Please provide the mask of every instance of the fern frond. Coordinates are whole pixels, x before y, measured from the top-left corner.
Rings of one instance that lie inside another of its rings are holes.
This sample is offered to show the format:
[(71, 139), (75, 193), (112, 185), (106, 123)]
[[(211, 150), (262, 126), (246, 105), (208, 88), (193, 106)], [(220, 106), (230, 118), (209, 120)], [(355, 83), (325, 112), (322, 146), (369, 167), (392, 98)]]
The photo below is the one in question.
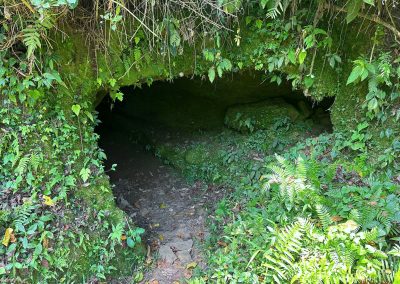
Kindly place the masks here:
[(297, 160), (296, 171), (297, 177), (298, 177), (305, 181), (307, 178), (307, 165), (305, 160), (301, 157), (300, 156)]
[(36, 171), (42, 159), (42, 156), (36, 153), (32, 153), (30, 156), (30, 166)]
[(361, 223), (361, 215), (359, 211), (360, 210), (354, 209), (352, 209), (349, 214), (349, 219), (354, 221), (359, 224)]
[(400, 234), (400, 224), (396, 223), (393, 223), (389, 232), (389, 236), (399, 236)]
[(305, 228), (309, 225), (306, 219), (300, 219), (292, 225), (288, 225), (276, 233), (276, 241), (272, 250), (268, 251), (264, 254), (265, 261), (265, 265), (267, 268), (267, 275), (273, 278), (276, 283), (286, 283), (295, 272), (293, 270), (294, 264), (300, 253), (302, 248), (302, 239), (304, 235)]
[(324, 205), (318, 204), (317, 203), (316, 208), (317, 214), (321, 222), (324, 229), (326, 229), (331, 225), (332, 221), (331, 216), (328, 210)]
[(31, 204), (27, 203), (26, 203), (15, 208), (15, 217), (13, 223), (13, 225), (17, 231), (24, 232), (25, 232), (25, 226), (30, 223), (30, 220), (32, 216), (33, 211), (35, 210), (35, 206)]
[(388, 216), (387, 212), (379, 212), (376, 218), (377, 220), (378, 221), (385, 227), (387, 232), (390, 232), (392, 225), (392, 221), (390, 216)]
[(37, 48), (41, 48), (40, 35), (38, 31), (39, 30), (37, 26), (30, 26), (22, 30), (23, 36), (23, 42), (27, 48), (27, 57), (30, 58), (33, 54)]
[(351, 268), (355, 262), (356, 256), (354, 252), (350, 250), (344, 250), (342, 254), (342, 261), (346, 267)]
[(379, 233), (377, 228), (375, 226), (372, 230), (365, 232), (365, 241), (368, 243), (376, 241), (379, 236)]
[(26, 155), (20, 159), (18, 165), (15, 170), (15, 173), (19, 175), (22, 175), (26, 170), (28, 166), (30, 159), (29, 155)]
[(283, 11), (283, 7), (281, 2), (279, 1), (277, 1), (275, 5), (275, 7), (269, 9), (266, 15), (266, 18), (276, 19)]
[(377, 283), (394, 283), (394, 277), (396, 272), (399, 268), (399, 264), (397, 260), (392, 256), (390, 256), (386, 259), (382, 259), (381, 262), (381, 267), (382, 267), (378, 272), (377, 279)]
[(400, 257), (400, 245), (396, 244), (395, 244), (393, 248), (388, 252), (388, 254), (398, 257)]

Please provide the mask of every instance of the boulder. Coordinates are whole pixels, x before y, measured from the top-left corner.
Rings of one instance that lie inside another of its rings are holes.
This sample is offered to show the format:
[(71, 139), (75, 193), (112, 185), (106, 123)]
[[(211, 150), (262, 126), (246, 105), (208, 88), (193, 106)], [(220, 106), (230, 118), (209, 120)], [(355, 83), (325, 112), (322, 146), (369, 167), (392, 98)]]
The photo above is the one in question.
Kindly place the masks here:
[(243, 132), (251, 132), (262, 129), (267, 129), (275, 124), (276, 120), (288, 118), (292, 121), (294, 121), (300, 117), (299, 111), (292, 105), (281, 99), (275, 99), (254, 103), (233, 106), (228, 109), (225, 116), (225, 124), (230, 128)]

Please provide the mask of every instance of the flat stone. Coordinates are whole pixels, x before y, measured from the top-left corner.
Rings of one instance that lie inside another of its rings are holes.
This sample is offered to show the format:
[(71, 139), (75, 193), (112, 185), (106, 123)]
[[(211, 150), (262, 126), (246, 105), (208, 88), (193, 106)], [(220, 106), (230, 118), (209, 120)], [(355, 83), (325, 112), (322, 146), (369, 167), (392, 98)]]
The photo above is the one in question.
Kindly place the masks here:
[(172, 264), (176, 261), (177, 257), (173, 251), (172, 252), (171, 246), (170, 244), (166, 244), (161, 246), (160, 245), (159, 252), (160, 259), (162, 259), (166, 261), (166, 263), (171, 264)]
[(177, 251), (177, 253), (176, 254), (179, 259), (181, 263), (182, 264), (186, 264), (191, 262), (192, 260), (192, 259), (191, 255), (189, 251)]
[(180, 238), (180, 239), (187, 240), (191, 238), (191, 232), (187, 226), (186, 228), (186, 224), (184, 225), (180, 225), (179, 228), (176, 233), (176, 236)]

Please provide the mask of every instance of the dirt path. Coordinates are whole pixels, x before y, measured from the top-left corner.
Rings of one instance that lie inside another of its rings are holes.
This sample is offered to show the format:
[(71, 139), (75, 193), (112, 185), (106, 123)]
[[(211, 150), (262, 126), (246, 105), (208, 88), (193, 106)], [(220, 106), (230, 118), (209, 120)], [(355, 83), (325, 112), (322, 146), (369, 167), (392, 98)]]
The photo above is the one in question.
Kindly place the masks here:
[(203, 242), (206, 233), (205, 226), (205, 215), (204, 204), (208, 198), (208, 189), (202, 184), (198, 183), (190, 186), (171, 168), (165, 165), (151, 153), (144, 150), (142, 145), (127, 140), (127, 132), (114, 130), (102, 133), (102, 146), (108, 156), (108, 163), (118, 163), (117, 171), (109, 174), (115, 186), (114, 190), (118, 205), (122, 208), (142, 227), (147, 231), (147, 243), (152, 253), (151, 261), (153, 268), (146, 274), (142, 283), (162, 284), (185, 283), (184, 279), (190, 278), (194, 267), (204, 268), (204, 263), (198, 246)]

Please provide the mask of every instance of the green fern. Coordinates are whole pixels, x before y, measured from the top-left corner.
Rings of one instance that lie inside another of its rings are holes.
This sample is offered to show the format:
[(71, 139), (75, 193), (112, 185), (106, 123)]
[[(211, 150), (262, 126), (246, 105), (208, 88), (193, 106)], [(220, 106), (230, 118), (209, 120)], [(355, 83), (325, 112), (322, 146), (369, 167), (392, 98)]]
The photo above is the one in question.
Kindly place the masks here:
[(279, 15), (284, 14), (288, 6), (291, 1), (287, 0), (275, 0), (275, 2), (271, 5), (273, 5), (268, 11), (266, 15), (266, 18), (276, 19)]
[(396, 244), (395, 244), (393, 248), (388, 252), (389, 254), (397, 257), (400, 257), (400, 245)]
[(378, 239), (379, 235), (379, 232), (377, 228), (375, 226), (372, 230), (365, 232), (365, 240), (367, 243), (374, 242)]
[(390, 256), (386, 259), (382, 259), (381, 262), (381, 266), (382, 268), (378, 271), (377, 282), (378, 283), (394, 283), (394, 279), (396, 271), (398, 271), (399, 267), (398, 257)]
[(21, 176), (26, 170), (28, 166), (29, 160), (30, 162), (30, 156), (28, 155), (26, 155), (20, 159), (18, 165), (15, 170), (15, 172), (16, 174)]
[(277, 195), (279, 200), (286, 209), (288, 211), (296, 210), (305, 212), (308, 209), (314, 208), (314, 204), (319, 204), (321, 198), (318, 194), (318, 189), (308, 180), (308, 162), (299, 157), (297, 160), (296, 166), (282, 156), (276, 155), (276, 158), (279, 164), (274, 164), (269, 167), (272, 172), (271, 174), (266, 176), (268, 180), (267, 185), (265, 185), (265, 189), (269, 190), (272, 183), (273, 184), (277, 184), (278, 188)]
[(41, 47), (40, 35), (38, 26), (34, 25), (36, 26), (29, 26), (22, 31), (23, 35), (23, 42), (27, 48), (27, 57), (30, 58), (32, 57), (36, 49)]
[(321, 222), (324, 229), (327, 229), (332, 223), (332, 221), (331, 216), (326, 207), (320, 204), (317, 204), (316, 207), (317, 214)]
[(307, 165), (305, 160), (301, 157), (300, 156), (297, 160), (296, 170), (296, 174), (298, 178), (302, 179), (303, 181), (307, 180)]
[(37, 153), (32, 153), (30, 156), (30, 165), (36, 172), (41, 162), (43, 157)]
[(302, 244), (301, 242), (304, 236), (304, 233), (308, 225), (308, 221), (304, 219), (300, 219), (292, 225), (289, 225), (275, 233), (276, 240), (271, 249), (264, 254), (265, 261), (264, 265), (268, 268), (266, 272), (276, 283), (286, 283), (294, 273), (293, 268), (302, 248)]
[(359, 211), (360, 210), (354, 209), (352, 209), (349, 214), (349, 220), (352, 220), (359, 224), (361, 223), (361, 215)]
[(21, 232), (25, 232), (25, 226), (29, 224), (31, 220), (33, 211), (35, 210), (35, 206), (29, 203), (25, 203), (25, 204), (18, 206), (15, 210), (15, 217), (13, 222), (13, 226), (15, 227), (17, 231)]
[(376, 218), (378, 222), (379, 221), (385, 228), (387, 233), (391, 231), (392, 224), (392, 220), (391, 216), (388, 215), (387, 212), (379, 212)]

